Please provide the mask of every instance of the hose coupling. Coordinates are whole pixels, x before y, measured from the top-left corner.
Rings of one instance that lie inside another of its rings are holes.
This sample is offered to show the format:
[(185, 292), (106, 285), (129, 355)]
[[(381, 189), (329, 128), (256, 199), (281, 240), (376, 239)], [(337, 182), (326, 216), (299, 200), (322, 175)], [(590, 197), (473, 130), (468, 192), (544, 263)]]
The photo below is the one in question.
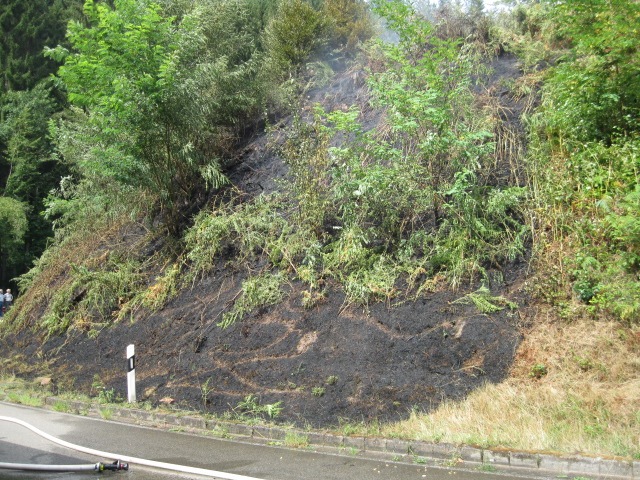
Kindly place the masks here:
[(110, 464), (105, 464), (100, 462), (96, 464), (96, 470), (101, 471), (107, 470), (112, 471), (118, 471), (123, 470), (128, 471), (129, 467), (128, 463), (121, 462), (117, 460)]

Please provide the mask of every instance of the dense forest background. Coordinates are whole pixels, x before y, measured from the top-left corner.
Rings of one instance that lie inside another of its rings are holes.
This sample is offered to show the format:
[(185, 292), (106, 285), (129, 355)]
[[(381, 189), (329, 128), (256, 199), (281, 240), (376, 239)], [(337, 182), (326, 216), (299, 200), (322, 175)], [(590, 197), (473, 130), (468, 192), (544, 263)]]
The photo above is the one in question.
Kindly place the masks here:
[[(481, 0), (425, 2), (338, 0), (112, 0), (4, 2), (0, 7), (2, 87), (0, 97), (0, 288), (17, 287), (22, 296), (3, 327), (14, 332), (33, 328), (47, 338), (75, 331), (92, 338), (124, 319), (138, 320), (159, 311), (198, 282), (218, 277), (223, 270), (241, 271), (242, 285), (213, 324), (228, 329), (251, 314), (281, 303), (296, 290), (305, 309), (320, 307), (338, 289), (347, 305), (401, 304), (447, 288), (484, 313), (519, 309), (514, 299), (503, 296), (515, 271), (527, 270), (519, 282), (536, 312), (527, 319), (520, 375), (537, 381), (552, 378), (547, 338), (535, 336), (536, 324), (557, 335), (587, 321), (595, 333), (591, 344), (567, 349), (556, 370), (590, 378), (581, 398), (562, 399), (564, 409), (541, 415), (552, 423), (572, 409), (584, 420), (580, 439), (604, 442), (592, 448), (637, 457), (640, 449), (637, 370), (640, 315), (640, 3), (631, 0), (513, 1), (488, 11)], [(286, 168), (276, 185), (250, 188), (237, 182), (238, 165), (250, 140), (264, 133)], [(338, 75), (358, 81), (365, 92), (349, 105), (310, 105), (304, 102)], [(496, 74), (497, 59), (518, 64), (517, 75)], [(125, 243), (131, 224), (146, 233), (138, 245)]]
[(0, 43), (2, 66), (2, 86), (0, 93), (0, 188), (2, 193), (0, 211), (3, 227), (0, 236), (0, 281), (5, 289), (12, 279), (29, 269), (35, 259), (42, 254), (52, 233), (51, 222), (43, 218), (44, 200), (52, 189), (57, 187), (66, 170), (53, 156), (53, 145), (48, 134), (48, 122), (53, 115), (61, 111), (65, 105), (65, 96), (48, 77), (57, 71), (59, 64), (43, 57), (44, 46), (64, 43), (68, 20), (82, 17), (82, 2), (63, 2), (37, 1), (33, 2), (5, 2), (0, 8), (0, 21), (3, 34)]

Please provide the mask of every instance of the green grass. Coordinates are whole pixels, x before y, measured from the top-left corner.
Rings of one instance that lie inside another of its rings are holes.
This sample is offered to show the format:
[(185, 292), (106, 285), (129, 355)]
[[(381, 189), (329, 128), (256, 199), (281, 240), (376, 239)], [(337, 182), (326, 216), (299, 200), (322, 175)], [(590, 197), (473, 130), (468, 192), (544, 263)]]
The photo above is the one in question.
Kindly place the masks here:
[(44, 405), (44, 398), (33, 393), (29, 392), (9, 392), (7, 395), (8, 400), (11, 402), (28, 406), (40, 407)]
[(299, 433), (293, 432), (287, 432), (287, 433), (283, 442), (284, 445), (291, 448), (305, 448), (309, 446), (308, 436)]
[(109, 407), (107, 407), (101, 406), (98, 411), (101, 417), (105, 420), (110, 420), (113, 416), (113, 409)]
[(214, 437), (221, 438), (230, 438), (229, 430), (228, 428), (217, 425), (215, 427), (206, 431), (206, 434)]
[(477, 467), (477, 470), (483, 472), (489, 472), (489, 473), (498, 471), (497, 470), (497, 468), (495, 466), (487, 464), (482, 464), (481, 466)]
[(65, 413), (71, 411), (71, 408), (68, 403), (60, 400), (56, 401), (52, 407), (54, 411)]

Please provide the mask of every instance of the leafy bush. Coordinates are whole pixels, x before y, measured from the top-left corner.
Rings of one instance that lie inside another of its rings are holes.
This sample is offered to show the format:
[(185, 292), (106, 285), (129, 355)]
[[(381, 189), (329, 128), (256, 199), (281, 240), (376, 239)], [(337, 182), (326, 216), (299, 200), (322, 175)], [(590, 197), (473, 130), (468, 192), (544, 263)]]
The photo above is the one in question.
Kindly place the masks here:
[(640, 272), (640, 184), (636, 183), (635, 189), (619, 200), (619, 204), (616, 209), (609, 207), (609, 214), (605, 217), (604, 222), (608, 229), (613, 248), (620, 252), (623, 268), (629, 272)]
[(620, 198), (615, 206), (608, 202), (603, 202), (606, 213), (600, 224), (605, 234), (602, 243), (593, 246), (585, 245), (585, 250), (592, 252), (602, 261), (592, 260), (586, 269), (584, 262), (574, 285), (582, 300), (588, 301), (593, 305), (605, 312), (610, 312), (625, 322), (636, 322), (640, 316), (640, 188), (636, 186), (633, 191)]
[(397, 296), (401, 278), (419, 293), (433, 288), (443, 271), (455, 286), (523, 254), (528, 235), (519, 206), (527, 194), (523, 188), (498, 188), (485, 184), (493, 166), (490, 123), (474, 104), (471, 79), (477, 55), (456, 40), (438, 38), (433, 26), (418, 17), (403, 2), (384, 2), (377, 7), (400, 36), (400, 43), (377, 46), (385, 66), (371, 77), (370, 85), (375, 104), (386, 111), (389, 128), (383, 136), (365, 132), (359, 122), (360, 108), (326, 112), (317, 106), (312, 123), (297, 120), (279, 151), (289, 167), (289, 177), (284, 186), (289, 207), (276, 196), (263, 197), (236, 207), (218, 207), (211, 213), (201, 213), (185, 237), (193, 274), (206, 273), (223, 251), (239, 261), (249, 261), (263, 254), (280, 273), (270, 273), (245, 281), (241, 297), (231, 311), (226, 313), (220, 325), (229, 325), (256, 307), (281, 299), (280, 284), (285, 280), (283, 269), (287, 269), (310, 287), (303, 295), (303, 304), (311, 307), (323, 298), (322, 289), (328, 279), (336, 280), (345, 290), (347, 301), (362, 304)]
[(329, 24), (326, 17), (321, 12), (316, 10), (304, 0), (281, 0), (276, 13), (266, 28), (264, 35), (264, 43), (267, 57), (272, 69), (279, 76), (286, 77), (289, 72), (296, 69), (317, 49), (326, 43)]
[(593, 297), (597, 294), (600, 288), (601, 265), (595, 258), (588, 256), (584, 257), (578, 256), (576, 259), (577, 267), (574, 271), (574, 288), (580, 300), (586, 303), (590, 302)]
[(175, 233), (182, 216), (181, 201), (187, 198), (199, 187), (219, 188), (226, 181), (221, 169), (221, 158), (226, 152), (229, 137), (236, 131), (239, 122), (246, 124), (263, 112), (264, 96), (269, 89), (258, 74), (262, 64), (259, 47), (263, 24), (250, 16), (253, 6), (248, 2), (202, 2), (177, 19), (163, 15), (160, 6), (150, 1), (115, 0), (114, 8), (88, 0), (85, 6), (88, 24), (70, 23), (69, 36), (73, 49), (69, 51), (59, 46), (47, 53), (64, 63), (58, 74), (69, 92), (69, 100), (84, 111), (59, 121), (55, 133), (61, 154), (77, 168), (77, 174), (88, 181), (103, 177), (120, 187), (140, 190), (158, 196), (169, 227)]
[(558, 278), (559, 287), (571, 288), (588, 313), (609, 315), (628, 322), (637, 322), (640, 305), (638, 283), (638, 165), (640, 160), (637, 121), (640, 105), (640, 88), (636, 79), (640, 73), (637, 61), (637, 46), (630, 38), (640, 19), (640, 7), (632, 1), (614, 5), (600, 0), (562, 3), (548, 2), (552, 21), (557, 33), (551, 40), (562, 40), (565, 50), (545, 84), (541, 109), (532, 120), (532, 150), (538, 188), (542, 203), (552, 213), (540, 223), (551, 226), (552, 238), (545, 232), (540, 232), (539, 239), (548, 239), (550, 249), (562, 242), (562, 249), (569, 254), (560, 260), (572, 265), (571, 274), (565, 279)]
[(93, 268), (83, 265), (71, 265), (70, 278), (64, 285), (58, 287), (52, 295), (50, 305), (41, 320), (41, 325), (51, 334), (63, 332), (72, 326), (79, 329), (88, 331), (100, 326), (107, 325), (115, 320), (122, 305), (133, 297), (141, 287), (142, 277), (140, 273), (140, 263), (130, 260), (119, 260), (111, 259), (109, 263), (98, 268)]
[(579, 0), (571, 2), (553, 3), (552, 13), (560, 32), (570, 43), (572, 48), (564, 59), (555, 69), (545, 88), (548, 92), (547, 101), (553, 101), (554, 106), (547, 111), (551, 114), (550, 124), (579, 141), (604, 141), (609, 143), (614, 136), (638, 131), (640, 127), (638, 120), (640, 112), (640, 85), (637, 79), (640, 74), (640, 67), (636, 61), (638, 50), (636, 39), (638, 23), (640, 19), (640, 5), (636, 2), (621, 2), (615, 6), (604, 0)]
[[(297, 268), (299, 278), (311, 285), (305, 301), (314, 304), (314, 291), (322, 278), (333, 278), (343, 285), (348, 301), (365, 304), (372, 300), (391, 298), (398, 293), (397, 280), (404, 274), (412, 287), (421, 275), (437, 275), (442, 269), (448, 273), (454, 285), (485, 271), (488, 266), (495, 266), (514, 259), (524, 251), (528, 230), (522, 223), (520, 205), (526, 193), (522, 188), (497, 189), (483, 183), (492, 165), (491, 154), (494, 148), (482, 113), (474, 108), (471, 80), (475, 55), (456, 40), (441, 40), (435, 33), (433, 26), (422, 20), (401, 2), (384, 2), (376, 8), (399, 33), (400, 43), (377, 46), (386, 67), (371, 77), (370, 84), (375, 104), (386, 109), (389, 128), (387, 135), (366, 133), (359, 122), (360, 109), (355, 108), (327, 113), (317, 106), (313, 123), (298, 122), (280, 152), (290, 167), (289, 183), (285, 187), (300, 213), (292, 220), (315, 233), (316, 242), (310, 242), (302, 267)], [(417, 289), (431, 288), (426, 281)]]
[(192, 262), (191, 275), (205, 274), (214, 266), (219, 254), (226, 249), (231, 249), (236, 262), (248, 261), (262, 254), (273, 255), (274, 262), (278, 261), (287, 251), (278, 240), (289, 234), (295, 235), (277, 208), (280, 201), (276, 196), (272, 197), (260, 196), (256, 200), (235, 207), (231, 205), (217, 209), (212, 212), (203, 211), (196, 217), (194, 226), (189, 229), (185, 236), (187, 251), (187, 259)]
[(134, 296), (130, 300), (123, 304), (118, 314), (119, 319), (123, 318), (127, 315), (132, 315), (141, 307), (153, 312), (162, 308), (168, 301), (176, 296), (178, 292), (178, 284), (182, 276), (180, 265), (174, 264), (166, 269), (163, 274), (158, 276), (153, 284), (142, 290), (136, 291)]
[(286, 141), (280, 149), (281, 154), (289, 169), (288, 175), (290, 180), (283, 187), (291, 194), (290, 198), (295, 199), (297, 212), (297, 223), (307, 225), (318, 233), (324, 225), (326, 215), (330, 215), (330, 200), (329, 190), (331, 172), (330, 168), (331, 156), (328, 150), (329, 135), (318, 123), (308, 124), (297, 118)]
[(495, 267), (514, 260), (525, 252), (526, 242), (530, 234), (528, 227), (524, 224), (521, 209), (521, 205), (526, 193), (525, 188), (517, 187), (502, 189), (478, 186), (471, 171), (462, 171), (457, 174), (455, 183), (447, 193), (450, 199), (444, 204), (445, 218), (437, 234), (438, 238), (434, 252), (434, 263), (440, 268), (444, 268), (454, 285), (458, 285), (462, 279), (485, 273), (486, 267), (491, 266)]
[(232, 325), (238, 320), (242, 319), (245, 315), (256, 309), (274, 305), (280, 302), (284, 296), (280, 287), (283, 281), (283, 276), (278, 273), (274, 274), (268, 273), (246, 279), (242, 285), (241, 295), (235, 303), (231, 310), (223, 314), (222, 321), (217, 325), (222, 328), (226, 328)]
[(374, 31), (373, 22), (368, 9), (367, 3), (362, 0), (324, 0), (323, 11), (331, 20), (331, 43), (336, 47), (345, 47), (350, 50), (358, 44), (367, 40), (373, 35)]
[(433, 25), (421, 19), (408, 7), (400, 2), (378, 2), (376, 10), (387, 19), (389, 27), (395, 29), (399, 36), (399, 43), (381, 44), (386, 57), (387, 70), (372, 77), (370, 84), (378, 105), (388, 109), (392, 131), (397, 133), (398, 140), (405, 145), (406, 160), (412, 167), (421, 169), (420, 174), (431, 194), (435, 221), (439, 223), (444, 192), (451, 185), (455, 173), (463, 169), (480, 170), (488, 160), (490, 154), (493, 150), (490, 133), (481, 113), (474, 109), (471, 85), (477, 58), (474, 50), (463, 46), (459, 39), (442, 39), (437, 36)]

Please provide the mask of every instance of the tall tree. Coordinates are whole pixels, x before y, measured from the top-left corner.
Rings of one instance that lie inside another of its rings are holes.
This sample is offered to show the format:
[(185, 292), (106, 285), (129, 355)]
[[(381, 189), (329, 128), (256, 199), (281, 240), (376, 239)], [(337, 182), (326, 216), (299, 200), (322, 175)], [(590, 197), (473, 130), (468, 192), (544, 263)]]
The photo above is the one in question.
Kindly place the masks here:
[(2, 72), (2, 91), (15, 90), (22, 90), (31, 88), (41, 79), (54, 72), (58, 66), (57, 62), (42, 57), (43, 48), (63, 41), (67, 22), (70, 17), (78, 15), (78, 8), (81, 4), (81, 0), (8, 0), (0, 4), (0, 28), (2, 32), (0, 39), (0, 68)]
[(3, 225), (0, 229), (0, 279), (6, 287), (6, 282), (17, 274), (16, 265), (16, 257), (22, 244), (22, 240), (27, 228), (26, 205), (14, 199), (5, 197), (0, 197), (0, 225)]
[(15, 246), (13, 254), (13, 261), (19, 273), (30, 266), (34, 258), (42, 253), (46, 247), (47, 238), (51, 235), (51, 224), (40, 214), (44, 210), (43, 199), (57, 186), (61, 176), (65, 174), (64, 168), (52, 155), (52, 147), (48, 133), (48, 122), (52, 115), (62, 108), (52, 93), (50, 82), (41, 82), (31, 90), (5, 93), (2, 114), (5, 120), (0, 128), (0, 137), (6, 145), (4, 155), (9, 167), (9, 172), (4, 190), (5, 195), (29, 205), (27, 212), (28, 226), (23, 238), (23, 245), (19, 249)]
[[(64, 62), (58, 74), (66, 86), (70, 102), (83, 110), (78, 116), (84, 122), (85, 150), (83, 155), (74, 159), (87, 174), (109, 177), (125, 187), (139, 188), (157, 195), (161, 206), (168, 215), (168, 225), (174, 229), (180, 218), (181, 201), (187, 198), (202, 177), (217, 186), (224, 181), (215, 157), (207, 149), (213, 134), (209, 122), (219, 99), (216, 94), (222, 80), (228, 81), (230, 74), (226, 58), (209, 59), (203, 56), (206, 40), (196, 14), (187, 16), (176, 26), (175, 18), (163, 16), (160, 5), (147, 0), (116, 0), (113, 7), (87, 0), (84, 10), (89, 22), (89, 27), (73, 21), (69, 26), (69, 40), (73, 46), (71, 51), (61, 47), (49, 51), (47, 55)], [(63, 126), (58, 138), (62, 147), (75, 127)]]
[(82, 0), (6, 0), (0, 3), (0, 27), (2, 31), (0, 38), (0, 194), (4, 195), (6, 215), (12, 209), (26, 215), (27, 222), (24, 232), (17, 236), (10, 234), (11, 242), (4, 238), (0, 253), (3, 259), (0, 263), (0, 277), (5, 281), (23, 272), (30, 267), (34, 258), (41, 254), (51, 233), (51, 224), (40, 215), (44, 208), (43, 199), (59, 181), (60, 165), (52, 156), (52, 146), (47, 137), (47, 124), (50, 116), (62, 109), (64, 100), (59, 91), (52, 95), (51, 83), (39, 84), (58, 68), (59, 63), (43, 56), (43, 47), (64, 42), (66, 25), (69, 18), (80, 18)]

